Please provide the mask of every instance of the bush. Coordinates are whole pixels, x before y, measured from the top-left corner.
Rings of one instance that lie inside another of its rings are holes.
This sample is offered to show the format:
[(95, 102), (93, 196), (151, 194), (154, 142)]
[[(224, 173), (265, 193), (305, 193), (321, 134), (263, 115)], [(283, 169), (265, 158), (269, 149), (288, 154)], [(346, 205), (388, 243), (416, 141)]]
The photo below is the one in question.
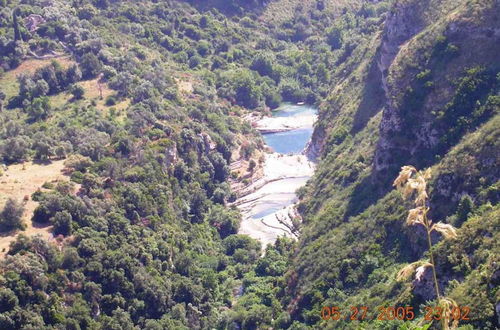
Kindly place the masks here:
[(19, 136), (10, 138), (2, 144), (0, 146), (0, 151), (3, 158), (7, 163), (18, 162), (23, 161), (27, 159), (30, 146), (30, 141), (28, 137), (24, 136)]
[(200, 65), (201, 61), (202, 60), (200, 56), (196, 55), (193, 55), (189, 60), (189, 66), (191, 69), (195, 68)]
[(105, 102), (106, 106), (111, 106), (116, 105), (116, 99), (115, 97), (110, 95), (110, 96), (107, 97)]
[(54, 233), (56, 234), (69, 235), (72, 233), (72, 217), (70, 213), (66, 211), (60, 211), (62, 212), (57, 212), (50, 220), (54, 227)]
[(72, 94), (74, 99), (77, 100), (82, 99), (84, 95), (85, 91), (84, 88), (78, 85), (74, 85), (71, 89), (71, 94)]
[(102, 65), (100, 61), (97, 57), (97, 56), (92, 53), (86, 53), (82, 58), (81, 65), (83, 78), (88, 79), (90, 79), (96, 77), (99, 73), (102, 67)]
[(327, 30), (327, 40), (328, 44), (333, 48), (331, 49), (338, 49), (342, 47), (343, 40), (342, 31), (340, 28), (335, 26)]
[(3, 210), (0, 214), (0, 229), (4, 231), (15, 229), (24, 229), (25, 226), (22, 222), (22, 215), (24, 211), (24, 208), (22, 204), (11, 198), (9, 198), (6, 203)]

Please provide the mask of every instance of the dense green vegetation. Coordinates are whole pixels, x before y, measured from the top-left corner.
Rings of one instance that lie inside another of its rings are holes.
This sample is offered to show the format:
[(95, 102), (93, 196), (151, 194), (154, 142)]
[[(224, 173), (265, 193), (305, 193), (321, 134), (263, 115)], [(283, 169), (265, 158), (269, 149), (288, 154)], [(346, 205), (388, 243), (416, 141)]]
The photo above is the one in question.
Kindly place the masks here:
[[(467, 328), (494, 328), (498, 326), (499, 276), (499, 126), (498, 5), (493, 0), (447, 1), (430, 0), (423, 4), (415, 0), (388, 1), (294, 0), (257, 1), (120, 1), (114, 0), (38, 1), (0, 0), (0, 161), (8, 165), (30, 160), (42, 163), (63, 159), (71, 182), (48, 183), (30, 197), (39, 203), (31, 220), (39, 226), (53, 225), (54, 241), (20, 234), (0, 264), (0, 329), (203, 329), (414, 328), (423, 318), (424, 306), (435, 306), (433, 288), (414, 280), (398, 281), (396, 274), (404, 265), (426, 259), (427, 243), (417, 228), (404, 225), (408, 205), (391, 186), (401, 166), (409, 164), (434, 170), (429, 186), (430, 218), (457, 226), (457, 239), (443, 241), (437, 233), (433, 238), (439, 284), (443, 294), (471, 308), (470, 320), (459, 323)], [(257, 165), (251, 154), (263, 145), (260, 137), (240, 117), (248, 111), (266, 113), (284, 101), (315, 103), (321, 109), (313, 140), (320, 150), (316, 175), (300, 193), (303, 223), (299, 242), (281, 238), (261, 256), (261, 243), (238, 233), (240, 213), (227, 205), (236, 198), (229, 185), (230, 161), (234, 152), (249, 160), (251, 171)], [(320, 314), (323, 306), (368, 306), (372, 318), (380, 306), (414, 306), (416, 321), (323, 321)], [(21, 201), (9, 200), (0, 213), (0, 231), (23, 229)], [(397, 28), (405, 45), (387, 68), (383, 67)]]

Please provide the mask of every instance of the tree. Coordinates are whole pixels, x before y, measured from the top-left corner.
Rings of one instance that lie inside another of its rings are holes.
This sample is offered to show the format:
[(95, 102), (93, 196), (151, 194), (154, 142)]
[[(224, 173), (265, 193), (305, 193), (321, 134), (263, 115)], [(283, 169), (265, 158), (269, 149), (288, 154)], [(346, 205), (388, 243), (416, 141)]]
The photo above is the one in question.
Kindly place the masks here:
[(74, 85), (71, 89), (71, 94), (72, 94), (74, 99), (77, 100), (82, 99), (85, 92), (84, 88), (82, 86), (78, 85)]
[(255, 170), (256, 164), (256, 163), (254, 159), (251, 159), (249, 162), (248, 171), (253, 172), (254, 168)]
[(66, 84), (73, 84), (79, 81), (82, 77), (82, 73), (77, 65), (71, 65), (66, 72)]
[(316, 72), (316, 76), (317, 76), (319, 82), (324, 83), (328, 83), (329, 79), (330, 79), (328, 70), (327, 69), (325, 64), (324, 63), (320, 63), (317, 68)]
[(102, 67), (102, 65), (100, 61), (97, 57), (97, 56), (92, 53), (87, 53), (82, 57), (81, 64), (83, 78), (88, 79), (90, 79), (96, 77), (100, 71)]
[(3, 313), (11, 310), (18, 305), (19, 301), (17, 297), (14, 292), (10, 289), (6, 288), (2, 288), (1, 290), (0, 288), (0, 313)]
[(13, 20), (14, 36), (14, 40), (17, 41), (23, 41), (21, 32), (20, 31), (19, 21), (18, 20), (19, 8), (15, 8), (13, 12)]
[(3, 210), (0, 214), (0, 223), (1, 227), (5, 230), (18, 229), (24, 229), (24, 225), (22, 222), (22, 215), (24, 211), (23, 205), (12, 198), (9, 198), (6, 203)]
[(262, 76), (267, 76), (272, 77), (274, 64), (274, 59), (272, 55), (268, 53), (259, 53), (254, 59), (250, 67), (251, 69), (256, 71)]
[(210, 210), (207, 215), (207, 220), (212, 226), (216, 227), (222, 239), (229, 236), (237, 233), (240, 224), (240, 220), (238, 212), (232, 209), (228, 209), (221, 205), (214, 205)]
[(28, 154), (29, 150), (30, 144), (29, 138), (25, 136), (17, 136), (8, 139), (1, 147), (2, 155), (4, 160), (9, 163), (22, 161), (27, 159)]
[(462, 196), (462, 197), (458, 205), (458, 207), (456, 213), (457, 218), (455, 224), (457, 226), (461, 226), (467, 219), (469, 215), (472, 211), (474, 208), (474, 203), (470, 196), (466, 194), (466, 195)]
[(5, 93), (1, 91), (0, 92), (0, 113), (3, 109), (3, 103), (6, 97)]
[(47, 117), (50, 112), (51, 108), (48, 97), (44, 96), (45, 97), (39, 97), (34, 99), (32, 103), (27, 105), (27, 110), (32, 119), (36, 121), (47, 118)]
[(33, 96), (36, 97), (44, 96), (48, 94), (50, 88), (46, 81), (44, 79), (36, 80), (34, 92)]
[(329, 28), (326, 33), (327, 35), (327, 40), (328, 44), (333, 48), (331, 49), (338, 49), (342, 47), (343, 41), (342, 29), (338, 26), (334, 26), (334, 27)]
[(54, 227), (54, 233), (57, 234), (67, 235), (71, 235), (72, 231), (72, 217), (70, 213), (68, 211), (64, 210), (64, 211), (57, 212), (50, 220)]
[(245, 107), (250, 108), (254, 108), (258, 106), (262, 96), (261, 89), (255, 84), (255, 80), (253, 76), (249, 70), (243, 70), (236, 73), (233, 79), (232, 86), (234, 86), (235, 95), (237, 102)]
[(97, 8), (106, 9), (109, 7), (109, 1), (107, 0), (93, 0), (94, 4)]
[(193, 55), (189, 60), (189, 67), (193, 69), (195, 68), (201, 63), (202, 59), (200, 56), (196, 55)]
[(35, 158), (41, 160), (45, 160), (49, 159), (49, 157), (54, 155), (53, 147), (55, 143), (52, 138), (51, 138), (44, 134), (40, 132), (37, 132), (33, 137), (33, 146), (32, 146), (35, 151)]

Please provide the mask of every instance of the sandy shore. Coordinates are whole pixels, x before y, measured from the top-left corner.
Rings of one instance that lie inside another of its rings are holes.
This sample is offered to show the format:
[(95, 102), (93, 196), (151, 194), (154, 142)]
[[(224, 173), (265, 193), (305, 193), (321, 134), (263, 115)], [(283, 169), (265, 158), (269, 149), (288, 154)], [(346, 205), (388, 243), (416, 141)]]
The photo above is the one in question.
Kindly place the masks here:
[[(295, 237), (294, 230), (290, 219), (295, 216), (296, 190), (304, 185), (313, 174), (315, 169), (315, 164), (302, 154), (292, 155), (286, 155), (278, 153), (265, 154), (262, 176), (250, 185), (239, 191), (240, 198), (233, 203), (239, 208), (242, 214), (242, 220), (238, 234), (246, 234), (262, 243), (264, 248), (269, 244), (273, 244), (279, 236)], [(268, 133), (280, 132), (306, 128), (312, 128), (317, 117), (313, 112), (306, 111), (292, 116), (270, 117), (262, 117), (251, 114), (245, 118), (255, 128), (263, 134)]]
[(317, 117), (316, 115), (309, 113), (305, 113), (303, 114), (299, 114), (295, 116), (285, 117), (273, 117), (267, 116), (260, 118), (254, 116), (250, 116), (245, 119), (250, 121), (257, 130), (263, 134), (281, 132), (304, 128), (312, 128)]
[(269, 133), (288, 131), (296, 129), (307, 128), (312, 128), (315, 120), (316, 116), (312, 115), (301, 115), (303, 116), (285, 117), (266, 117), (256, 122), (255, 128), (264, 134)]
[(278, 237), (284, 235), (290, 237), (294, 236), (290, 229), (291, 225), (289, 214), (294, 214), (294, 204), (297, 199), (295, 193), (296, 190), (304, 185), (314, 172), (314, 164), (303, 155), (283, 155), (276, 153), (266, 155), (263, 178), (259, 179), (246, 189), (247, 194), (238, 199), (235, 203), (240, 210), (243, 216), (239, 232), (241, 234), (247, 234), (253, 238), (258, 239), (262, 243), (264, 247), (269, 244), (273, 244)]

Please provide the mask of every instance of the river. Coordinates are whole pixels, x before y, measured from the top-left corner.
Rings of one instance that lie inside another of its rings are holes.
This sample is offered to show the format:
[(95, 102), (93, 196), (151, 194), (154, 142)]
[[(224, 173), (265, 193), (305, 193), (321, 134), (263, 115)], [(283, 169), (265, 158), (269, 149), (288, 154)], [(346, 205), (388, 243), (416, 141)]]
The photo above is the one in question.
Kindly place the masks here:
[(247, 189), (249, 193), (238, 199), (236, 203), (241, 212), (243, 217), (239, 232), (241, 234), (246, 234), (260, 241), (264, 247), (268, 244), (273, 244), (277, 237), (284, 235), (290, 237), (296, 236), (290, 218), (296, 214), (294, 206), (297, 201), (296, 190), (305, 185), (307, 181), (314, 173), (314, 164), (302, 153), (313, 132), (313, 125), (316, 118), (316, 109), (308, 105), (298, 105), (284, 104), (274, 112), (272, 117), (265, 118), (257, 122), (256, 128), (263, 134), (264, 141), (274, 152), (266, 154), (264, 166), (264, 174), (262, 178), (256, 181)]

